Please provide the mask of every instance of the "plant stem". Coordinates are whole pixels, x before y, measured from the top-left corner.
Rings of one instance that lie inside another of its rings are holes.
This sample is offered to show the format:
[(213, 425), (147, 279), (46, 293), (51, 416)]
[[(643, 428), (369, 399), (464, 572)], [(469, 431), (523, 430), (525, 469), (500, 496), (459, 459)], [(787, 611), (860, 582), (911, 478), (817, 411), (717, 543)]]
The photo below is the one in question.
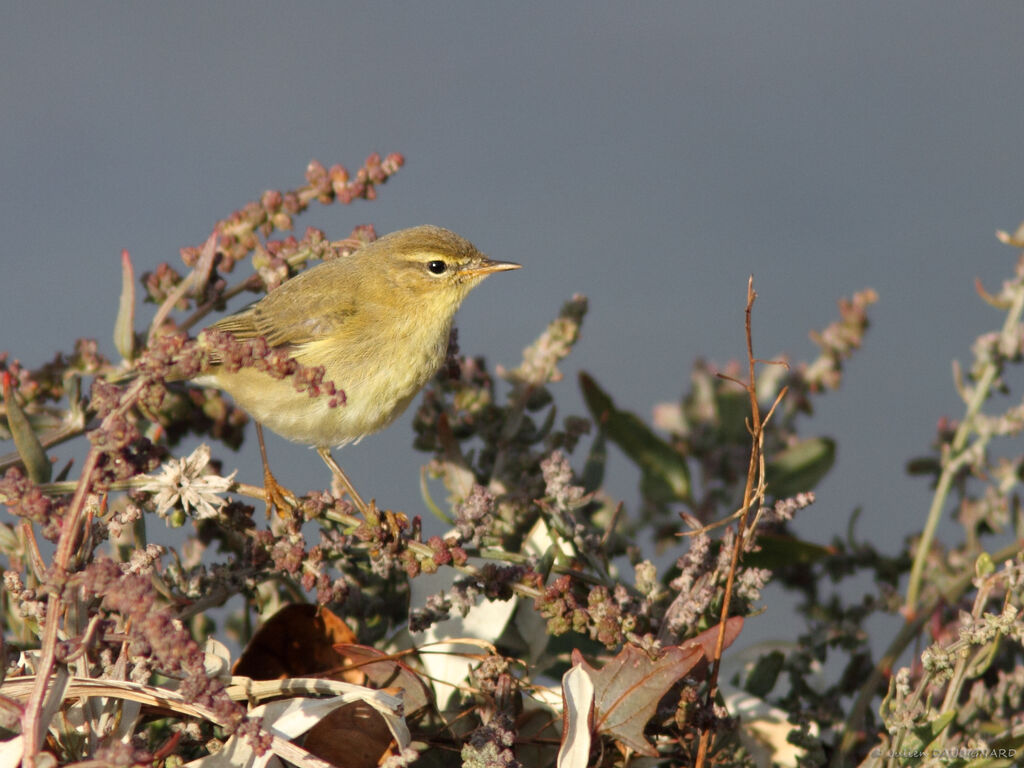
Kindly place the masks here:
[[(851, 752), (864, 737), (861, 732), (867, 711), (873, 697), (891, 672), (897, 661), (918, 634), (940, 601), (955, 605), (973, 582), (974, 573), (972, 569), (955, 580), (947, 590), (933, 594), (925, 606), (912, 620), (905, 621), (896, 636), (879, 659), (868, 678), (860, 688), (852, 706), (840, 741), (830, 763), (830, 768), (841, 768), (847, 764)], [(1024, 543), (1018, 542), (1007, 546), (992, 555), (992, 561), (999, 562), (1015, 558), (1024, 547)]]
[[(907, 596), (903, 611), (905, 616), (912, 617), (917, 609), (926, 561), (954, 478), (968, 459), (965, 447), (971, 434), (975, 429), (975, 417), (991, 393), (991, 388), (1000, 373), (1004, 356), (1003, 350), (1016, 348), (1019, 344), (1018, 340), (1020, 320), (1024, 309), (1024, 282), (1019, 277), (1012, 285), (1014, 292), (998, 341), (999, 350), (985, 364), (969, 399), (965, 415), (950, 444), (948, 454), (934, 494), (925, 525), (916, 551), (907, 589)], [(972, 450), (983, 451), (991, 435), (979, 433)]]

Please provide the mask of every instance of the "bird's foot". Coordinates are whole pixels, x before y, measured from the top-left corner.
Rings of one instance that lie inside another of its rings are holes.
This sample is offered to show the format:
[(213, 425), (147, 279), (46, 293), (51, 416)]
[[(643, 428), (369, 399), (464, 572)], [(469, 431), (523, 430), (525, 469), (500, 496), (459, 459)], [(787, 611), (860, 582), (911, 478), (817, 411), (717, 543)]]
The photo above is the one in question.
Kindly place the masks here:
[(334, 476), (350, 497), (353, 503), (366, 519), (369, 507), (356, 490), (346, 474), (335, 461), (331, 455), (329, 448), (325, 447), (318, 447), (317, 451), (329, 468)]
[(277, 510), (279, 516), (283, 518), (290, 518), (292, 510), (298, 507), (298, 499), (291, 491), (280, 484), (266, 466), (264, 473), (264, 493), (267, 506), (267, 518), (272, 517), (272, 510)]

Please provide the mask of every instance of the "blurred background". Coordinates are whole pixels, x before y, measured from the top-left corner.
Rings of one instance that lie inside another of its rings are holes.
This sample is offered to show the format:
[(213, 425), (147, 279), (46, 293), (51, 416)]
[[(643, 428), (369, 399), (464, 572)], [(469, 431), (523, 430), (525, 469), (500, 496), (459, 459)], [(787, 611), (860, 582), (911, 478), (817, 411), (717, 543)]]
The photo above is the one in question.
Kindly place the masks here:
[[(178, 248), (203, 243), (215, 222), (266, 190), (298, 187), (309, 159), (357, 168), (371, 151), (404, 153), (408, 163), (371, 203), (315, 208), (296, 222), (341, 239), (357, 224), (373, 223), (381, 233), (426, 222), (451, 227), (496, 259), (520, 261), (525, 269), (490, 279), (467, 299), (459, 317), (461, 351), (511, 366), (574, 292), (591, 300), (582, 338), (555, 390), (563, 413), (584, 413), (575, 373), (590, 371), (622, 406), (648, 419), (654, 404), (679, 398), (698, 355), (722, 363), (744, 355), (743, 316), (747, 276), (756, 276), (755, 342), (758, 355), (814, 359), (808, 334), (837, 318), (836, 300), (868, 286), (879, 293), (865, 347), (851, 362), (841, 390), (822, 399), (808, 434), (827, 433), (838, 439), (837, 465), (795, 527), (803, 537), (823, 542), (844, 531), (851, 509), (863, 507), (859, 531), (891, 554), (924, 520), (930, 495), (926, 482), (905, 476), (905, 461), (927, 449), (939, 418), (963, 413), (949, 374), (953, 357), (968, 363), (971, 340), (1003, 321), (974, 294), (975, 277), (994, 291), (1017, 259), (993, 234), (1024, 219), (1021, 149), (1024, 6), (1015, 3), (885, 2), (581, 3), (358, 3), (7, 4), (0, 27), (0, 223), (0, 348), (33, 367), (90, 335), (111, 358), (122, 249), (129, 249), (138, 273), (178, 261)], [(388, 431), (336, 454), (360, 490), (392, 508), (424, 515), (417, 472), (425, 457), (412, 449), (409, 414)], [(326, 486), (329, 476), (314, 452), (270, 436), (271, 461), (282, 482), (299, 491)], [(634, 503), (638, 476), (622, 457), (612, 454), (610, 492)], [(260, 481), (253, 439), (226, 463), (247, 483)]]

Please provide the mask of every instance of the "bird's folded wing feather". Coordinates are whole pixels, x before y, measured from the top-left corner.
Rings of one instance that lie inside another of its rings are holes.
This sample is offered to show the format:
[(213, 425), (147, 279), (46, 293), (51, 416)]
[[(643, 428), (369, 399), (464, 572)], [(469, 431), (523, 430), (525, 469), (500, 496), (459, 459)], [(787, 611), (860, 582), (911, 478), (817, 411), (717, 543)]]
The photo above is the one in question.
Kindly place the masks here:
[(242, 310), (215, 323), (212, 327), (230, 333), (241, 341), (263, 336), (271, 347), (300, 347), (336, 334), (344, 324), (353, 322), (356, 315), (356, 304), (351, 292), (346, 297), (341, 297), (336, 284), (330, 280), (314, 280), (304, 279), (311, 273), (305, 273), (288, 281), (259, 301)]

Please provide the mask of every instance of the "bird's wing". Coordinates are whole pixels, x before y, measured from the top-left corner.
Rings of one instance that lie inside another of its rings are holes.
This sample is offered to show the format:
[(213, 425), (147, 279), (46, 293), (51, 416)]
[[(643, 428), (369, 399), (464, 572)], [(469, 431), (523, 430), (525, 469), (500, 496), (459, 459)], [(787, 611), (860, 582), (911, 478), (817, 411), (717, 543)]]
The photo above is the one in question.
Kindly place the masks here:
[[(338, 280), (344, 280), (347, 275), (314, 276), (312, 271), (303, 273), (286, 282), (263, 298), (240, 311), (213, 324), (213, 328), (231, 333), (241, 341), (263, 336), (271, 347), (299, 347), (335, 333), (346, 323), (351, 323), (356, 314), (356, 303), (353, 290), (339, 290)], [(316, 267), (317, 271), (335, 266), (335, 261)]]

